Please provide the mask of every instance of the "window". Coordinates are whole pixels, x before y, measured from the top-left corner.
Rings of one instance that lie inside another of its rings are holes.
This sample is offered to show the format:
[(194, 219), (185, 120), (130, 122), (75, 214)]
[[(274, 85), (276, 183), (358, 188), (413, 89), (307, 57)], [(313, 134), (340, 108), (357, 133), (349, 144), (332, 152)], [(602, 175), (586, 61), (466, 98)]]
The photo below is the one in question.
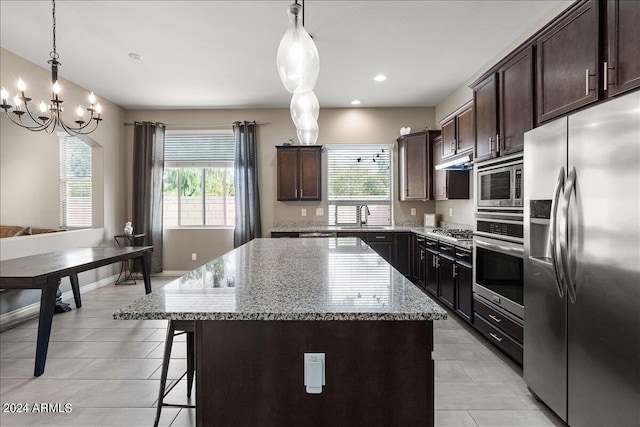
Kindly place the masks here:
[(167, 131), (165, 138), (165, 156), (163, 208), (163, 226), (233, 226), (235, 221), (234, 180), (234, 138), (232, 132), (203, 132), (191, 131), (187, 132)]
[(60, 141), (60, 183), (59, 187), (60, 219), (60, 226), (71, 228), (92, 227), (92, 162), (91, 147), (76, 137), (68, 136), (61, 136)]
[(328, 173), (328, 203), (329, 225), (391, 225), (392, 216), (391, 187), (392, 183), (391, 158), (392, 146), (386, 145), (368, 145), (366, 146), (339, 146), (327, 147)]

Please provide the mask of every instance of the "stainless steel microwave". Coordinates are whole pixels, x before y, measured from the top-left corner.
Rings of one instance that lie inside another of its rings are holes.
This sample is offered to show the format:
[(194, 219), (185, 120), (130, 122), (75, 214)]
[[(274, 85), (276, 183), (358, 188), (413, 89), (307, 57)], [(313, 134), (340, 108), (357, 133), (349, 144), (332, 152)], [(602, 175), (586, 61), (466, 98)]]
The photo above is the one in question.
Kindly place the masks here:
[(477, 176), (476, 184), (477, 188), (476, 202), (478, 207), (523, 208), (523, 166), (522, 155), (514, 158), (496, 160), (478, 165), (476, 170)]

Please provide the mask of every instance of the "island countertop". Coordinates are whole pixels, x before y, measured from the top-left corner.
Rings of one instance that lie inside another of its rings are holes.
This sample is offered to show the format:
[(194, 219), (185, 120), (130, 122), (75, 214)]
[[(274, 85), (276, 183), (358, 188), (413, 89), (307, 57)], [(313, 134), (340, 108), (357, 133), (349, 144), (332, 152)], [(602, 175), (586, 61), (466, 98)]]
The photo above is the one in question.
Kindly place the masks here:
[(227, 320), (313, 320), (318, 321), (383, 320), (393, 321), (446, 319), (447, 313), (443, 309), (363, 242), (356, 238), (280, 239), (254, 239), (254, 240), (208, 263), (114, 313), (114, 319)]

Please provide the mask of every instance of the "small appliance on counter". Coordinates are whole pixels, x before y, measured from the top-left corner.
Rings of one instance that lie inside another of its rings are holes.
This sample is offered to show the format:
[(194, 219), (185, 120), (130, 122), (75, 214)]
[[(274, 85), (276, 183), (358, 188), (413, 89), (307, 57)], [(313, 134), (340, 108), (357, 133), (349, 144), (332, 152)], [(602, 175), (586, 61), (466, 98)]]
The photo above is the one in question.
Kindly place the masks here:
[(425, 213), (424, 216), (424, 227), (436, 227), (438, 226), (439, 218), (439, 214)]

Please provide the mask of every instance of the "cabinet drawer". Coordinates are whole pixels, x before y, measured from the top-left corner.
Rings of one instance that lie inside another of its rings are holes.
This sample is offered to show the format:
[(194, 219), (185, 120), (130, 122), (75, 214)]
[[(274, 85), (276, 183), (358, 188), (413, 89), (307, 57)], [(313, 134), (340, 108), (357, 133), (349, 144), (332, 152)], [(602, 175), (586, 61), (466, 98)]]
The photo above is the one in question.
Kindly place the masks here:
[(472, 265), (472, 252), (466, 249), (464, 249), (459, 247), (455, 247), (455, 256), (457, 261), (463, 264), (470, 266)]
[(274, 238), (297, 238), (299, 237), (299, 233), (297, 232), (271, 232), (271, 237)]
[(366, 238), (368, 243), (393, 243), (393, 233), (367, 233), (367, 237)]
[(476, 315), (474, 319), (474, 325), (479, 332), (508, 355), (522, 365), (523, 361), (523, 347), (500, 329), (494, 327), (481, 316)]
[(474, 311), (483, 316), (485, 320), (495, 327), (504, 331), (510, 335), (519, 342), (523, 342), (523, 327), (519, 324), (500, 312), (494, 309), (475, 297), (474, 306)]
[(424, 244), (426, 248), (432, 250), (437, 251), (438, 249), (438, 241), (425, 238), (425, 240)]
[(446, 244), (441, 242), (439, 245), (439, 249), (440, 253), (446, 255), (453, 260), (454, 256), (455, 250), (453, 245)]

